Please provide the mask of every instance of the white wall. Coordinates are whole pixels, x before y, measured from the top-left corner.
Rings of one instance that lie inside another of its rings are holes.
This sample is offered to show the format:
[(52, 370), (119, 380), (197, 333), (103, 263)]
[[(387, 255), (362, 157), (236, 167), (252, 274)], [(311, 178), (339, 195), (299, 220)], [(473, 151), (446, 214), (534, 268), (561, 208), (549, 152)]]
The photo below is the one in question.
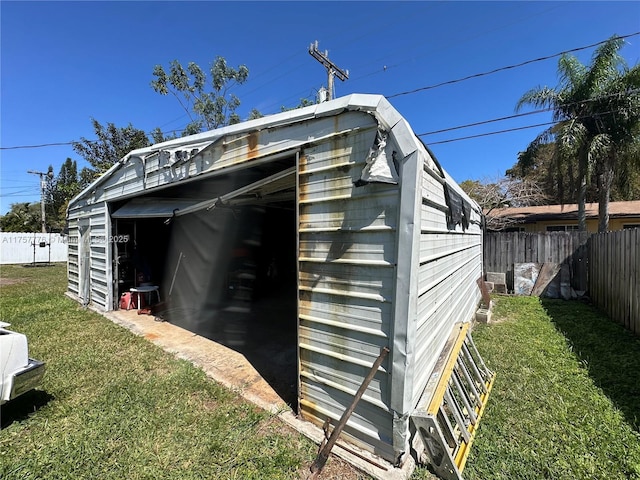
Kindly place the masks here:
[[(27, 233), (22, 233), (0, 232), (0, 264), (26, 264), (36, 262), (67, 262), (67, 238), (59, 234)], [(45, 243), (45, 247), (40, 247), (41, 242)], [(34, 255), (34, 242), (35, 244), (35, 258)]]

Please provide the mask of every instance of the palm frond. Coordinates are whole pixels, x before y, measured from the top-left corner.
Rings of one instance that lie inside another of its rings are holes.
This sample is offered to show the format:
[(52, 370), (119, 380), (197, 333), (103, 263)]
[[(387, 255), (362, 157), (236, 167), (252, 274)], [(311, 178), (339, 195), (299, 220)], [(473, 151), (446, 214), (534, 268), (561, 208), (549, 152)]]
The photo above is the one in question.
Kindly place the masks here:
[(573, 55), (565, 54), (560, 57), (558, 64), (558, 72), (561, 84), (572, 89), (583, 83), (588, 69)]
[(551, 108), (555, 108), (558, 102), (558, 92), (552, 88), (547, 86), (541, 87), (540, 86), (526, 92), (519, 100), (516, 105), (516, 112), (518, 112), (526, 105), (530, 105), (536, 107)]
[(624, 59), (619, 52), (624, 43), (624, 41), (618, 37), (614, 36), (595, 50), (590, 67), (586, 76), (585, 82), (590, 94), (590, 99), (602, 93), (613, 78), (617, 77), (620, 70), (626, 67)]

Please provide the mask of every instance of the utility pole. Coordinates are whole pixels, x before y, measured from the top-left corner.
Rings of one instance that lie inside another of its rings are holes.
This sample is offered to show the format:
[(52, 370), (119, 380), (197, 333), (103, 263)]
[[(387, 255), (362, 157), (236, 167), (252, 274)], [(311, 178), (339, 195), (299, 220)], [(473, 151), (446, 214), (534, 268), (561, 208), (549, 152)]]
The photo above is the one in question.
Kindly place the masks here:
[(54, 177), (52, 166), (51, 168), (50, 166), (48, 172), (43, 172), (28, 170), (27, 173), (35, 174), (40, 176), (41, 196), (41, 219), (42, 233), (46, 233), (45, 208), (45, 195), (46, 185), (47, 179), (46, 181), (45, 177), (50, 180)]
[(327, 70), (328, 78), (328, 100), (332, 100), (334, 98), (334, 77), (337, 76), (342, 82), (349, 78), (349, 74), (348, 70), (343, 70), (328, 59), (328, 51), (322, 52), (318, 51), (318, 42), (317, 40), (309, 46), (309, 51), (310, 55), (320, 62)]

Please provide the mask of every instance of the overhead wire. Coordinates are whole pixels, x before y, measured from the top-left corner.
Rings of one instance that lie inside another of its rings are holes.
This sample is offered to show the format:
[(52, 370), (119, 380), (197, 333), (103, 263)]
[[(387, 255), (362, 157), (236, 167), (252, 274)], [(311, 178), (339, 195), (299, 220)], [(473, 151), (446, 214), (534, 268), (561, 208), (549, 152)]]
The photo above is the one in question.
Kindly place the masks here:
[[(342, 47), (354, 44), (357, 41), (372, 35), (379, 35), (376, 29), (366, 28), (364, 34), (358, 35), (341, 42), (340, 37), (347, 32), (352, 32), (354, 29), (341, 29), (325, 31), (324, 35), (331, 38), (332, 42), (336, 42)], [(304, 64), (299, 62), (291, 68), (275, 77), (254, 87), (253, 89), (243, 93), (244, 97), (261, 89), (265, 86), (283, 77), (288, 75), (295, 70), (301, 67)], [(263, 72), (259, 72), (253, 79), (256, 79), (296, 57), (303, 54), (304, 50), (300, 49), (288, 57), (277, 64), (273, 65)], [(371, 12), (368, 16), (361, 20), (361, 24), (367, 25), (370, 20), (374, 21), (377, 17), (377, 12)], [(391, 24), (387, 23), (386, 27), (399, 23), (404, 20), (404, 17), (398, 17)], [(434, 7), (430, 6), (425, 9), (426, 10)], [(315, 40), (310, 37), (309, 41)], [(304, 92), (297, 94), (301, 96)], [(412, 11), (411, 15), (416, 15)], [(286, 103), (284, 102), (276, 102), (279, 103)], [(295, 95), (291, 97), (297, 97)]]
[[(386, 96), (386, 98), (393, 98), (406, 95), (437, 88), (444, 86), (462, 82), (468, 80), (494, 74), (503, 71), (521, 67), (527, 65), (538, 62), (551, 59), (565, 54), (579, 51), (595, 47), (605, 43), (609, 40), (605, 40), (589, 45), (566, 50), (552, 55), (549, 55), (498, 68), (488, 71), (474, 74), (464, 77), (414, 89), (412, 90), (401, 92)], [(617, 36), (617, 38), (624, 39), (639, 35), (640, 35), (640, 32), (636, 32), (628, 35)]]
[(25, 149), (38, 148), (56, 146), (60, 146), (71, 145), (75, 142), (58, 142), (54, 143), (39, 144), (31, 145), (25, 145), (6, 147), (0, 147), (0, 150), (8, 150)]
[[(426, 90), (438, 88), (442, 86), (458, 83), (475, 78), (490, 75), (502, 71), (521, 67), (536, 62), (547, 60), (564, 54), (588, 49), (602, 44), (609, 40), (605, 40), (596, 43), (563, 51), (552, 55), (541, 57), (485, 72), (470, 75), (465, 77), (415, 89), (410, 91), (402, 92), (386, 96), (386, 98), (393, 98), (398, 96), (411, 94)], [(529, 115), (548, 111), (548, 109), (541, 110), (497, 118), (460, 126), (419, 134), (417, 136), (422, 136), (475, 126)], [(12, 146), (8, 147), (0, 147), (0, 150), (30, 149), (57, 146), (65, 146), (72, 145), (77, 142), (56, 142), (41, 144)], [(640, 31), (629, 34), (616, 37), (624, 39), (640, 35)], [(162, 132), (162, 134), (176, 133), (182, 131), (181, 129), (173, 130)], [(541, 124), (528, 127), (520, 127), (519, 129), (545, 125)], [(297, 95), (303, 94), (303, 92)]]
[[(344, 41), (340, 41), (340, 34), (351, 30), (339, 29), (337, 34), (333, 34), (330, 30), (322, 34), (329, 37), (333, 43), (337, 41), (340, 46), (353, 44), (357, 41), (372, 35), (378, 35), (377, 29), (369, 29), (363, 34)], [(299, 101), (304, 98), (310, 99), (311, 95), (304, 96), (308, 89), (305, 89), (276, 102), (268, 104), (263, 108), (269, 113), (275, 113), (270, 111), (270, 109), (285, 106), (291, 101)], [(243, 94), (245, 97), (259, 90), (268, 84), (285, 76), (300, 67), (300, 62), (293, 67), (280, 75), (262, 84)], [(360, 21), (366, 24), (369, 19), (373, 20), (377, 18), (377, 12), (372, 11), (368, 16)], [(299, 51), (281, 63), (281, 64), (290, 59), (303, 52), (303, 50)], [(424, 11), (434, 8), (430, 4)], [(412, 11), (411, 15), (416, 15)], [(394, 21), (398, 22), (397, 17)], [(273, 68), (268, 69), (272, 70)]]
[(8, 193), (0, 193), (0, 197), (4, 198), (9, 197), (19, 196), (23, 196), (26, 194), (35, 194), (35, 191), (31, 189), (27, 189), (27, 190), (20, 191)]
[[(438, 84), (422, 87), (412, 90), (385, 96), (387, 98), (392, 98), (400, 96), (407, 95), (448, 85), (462, 82), (464, 81), (489, 75), (503, 71), (521, 67), (530, 64), (551, 59), (565, 54), (592, 48), (604, 43), (609, 40), (605, 40), (589, 45), (566, 50), (555, 54), (529, 60), (516, 64), (498, 68), (490, 71), (478, 73), (461, 78), (442, 82)], [(290, 100), (300, 100), (305, 91), (301, 91), (296, 94), (290, 96), (281, 101), (269, 104), (264, 108), (270, 108), (278, 105), (283, 106)], [(631, 34), (618, 36), (618, 38), (624, 39), (632, 37), (640, 34), (640, 32), (636, 32)], [(361, 79), (381, 72), (377, 71), (354, 79), (355, 80)], [(268, 84), (284, 76), (293, 70), (291, 70), (268, 82)], [(540, 13), (545, 13), (558, 7), (554, 7)], [(364, 36), (358, 37), (351, 41), (352, 42), (369, 34), (365, 34)], [(260, 88), (255, 88), (248, 93), (252, 93)], [(487, 121), (487, 123), (500, 120), (498, 119)], [(511, 22), (508, 26), (518, 22)], [(511, 117), (503, 117), (506, 119)], [(489, 31), (495, 31), (495, 29)], [(309, 98), (308, 96), (303, 98)]]
[[(432, 53), (437, 52), (441, 53), (446, 50), (456, 45), (460, 45), (472, 40), (479, 38), (487, 34), (492, 33), (519, 23), (523, 20), (527, 20), (533, 17), (545, 14), (563, 6), (557, 5), (539, 12), (522, 17), (510, 22), (481, 32), (475, 35), (469, 36), (464, 38), (460, 41), (454, 42), (447, 42), (446, 48), (439, 46), (421, 55), (415, 56), (409, 59), (397, 62), (390, 65), (384, 65), (382, 69), (379, 68), (367, 74), (351, 79), (352, 83), (353, 82), (375, 75), (380, 74), (409, 62), (427, 56)], [(378, 63), (387, 58), (392, 56), (396, 58), (397, 54), (394, 52), (370, 62), (368, 62), (364, 65), (369, 65), (373, 63)], [(411, 50), (419, 48), (419, 45), (415, 44)], [(458, 31), (464, 31), (464, 28), (458, 28)], [(520, 7), (515, 7), (517, 11)]]
[[(560, 122), (552, 121), (537, 124), (518, 127), (496, 131), (490, 132), (486, 132), (479, 134), (456, 138), (433, 142), (428, 142), (429, 146), (442, 144), (482, 137), (528, 129), (556, 124)], [(603, 112), (599, 112), (599, 115), (605, 115), (618, 112), (618, 109), (613, 111)], [(429, 134), (427, 133), (425, 134), (421, 134), (415, 135), (419, 137), (424, 136)], [(581, 117), (577, 117), (576, 119), (580, 119), (589, 118), (586, 116)]]
[[(527, 116), (542, 113), (553, 111), (557, 108), (565, 108), (573, 105), (591, 103), (620, 95), (617, 93), (613, 93), (611, 94), (597, 97), (580, 101), (563, 103), (554, 108), (555, 107), (549, 107), (528, 112), (501, 117), (462, 125), (419, 134), (416, 136), (426, 136), (440, 133), (483, 125), (500, 121), (508, 120)], [(628, 94), (633, 94), (640, 93), (640, 89), (633, 89), (625, 93)], [(602, 113), (598, 112), (599, 115), (603, 115), (616, 112), (608, 112)]]

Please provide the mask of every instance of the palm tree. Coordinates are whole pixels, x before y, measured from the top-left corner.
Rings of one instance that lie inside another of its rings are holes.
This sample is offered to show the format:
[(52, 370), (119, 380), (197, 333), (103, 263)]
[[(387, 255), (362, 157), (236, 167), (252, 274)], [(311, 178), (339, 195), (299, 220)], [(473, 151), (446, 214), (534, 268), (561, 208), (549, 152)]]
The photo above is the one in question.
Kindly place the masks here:
[[(614, 171), (619, 152), (627, 149), (635, 140), (634, 134), (638, 128), (638, 101), (639, 78), (638, 65), (629, 71), (618, 52), (624, 43), (622, 39), (614, 36), (595, 50), (590, 67), (585, 66), (574, 56), (565, 54), (559, 59), (558, 68), (560, 83), (556, 88), (538, 87), (526, 92), (517, 103), (517, 110), (528, 104), (537, 107), (549, 108), (552, 112), (554, 125), (540, 134), (528, 147), (526, 155), (532, 157), (543, 144), (555, 143), (561, 161), (577, 163), (579, 184), (578, 199), (578, 222), (580, 231), (586, 231), (585, 203), (587, 188), (591, 174), (597, 171), (601, 197), (601, 215), (605, 215)], [(599, 229), (603, 229), (605, 220), (601, 219)]]
[[(640, 64), (628, 69), (616, 50), (609, 55), (611, 63), (599, 69), (606, 74), (601, 81), (603, 86), (600, 99), (593, 102), (593, 129), (596, 133), (593, 144), (598, 150), (596, 155), (598, 160), (599, 222), (598, 230), (602, 232), (608, 230), (608, 207), (611, 189), (616, 169), (620, 168), (624, 159), (626, 168), (639, 169), (640, 161), (637, 155), (640, 145)], [(621, 42), (618, 49), (622, 46)]]

